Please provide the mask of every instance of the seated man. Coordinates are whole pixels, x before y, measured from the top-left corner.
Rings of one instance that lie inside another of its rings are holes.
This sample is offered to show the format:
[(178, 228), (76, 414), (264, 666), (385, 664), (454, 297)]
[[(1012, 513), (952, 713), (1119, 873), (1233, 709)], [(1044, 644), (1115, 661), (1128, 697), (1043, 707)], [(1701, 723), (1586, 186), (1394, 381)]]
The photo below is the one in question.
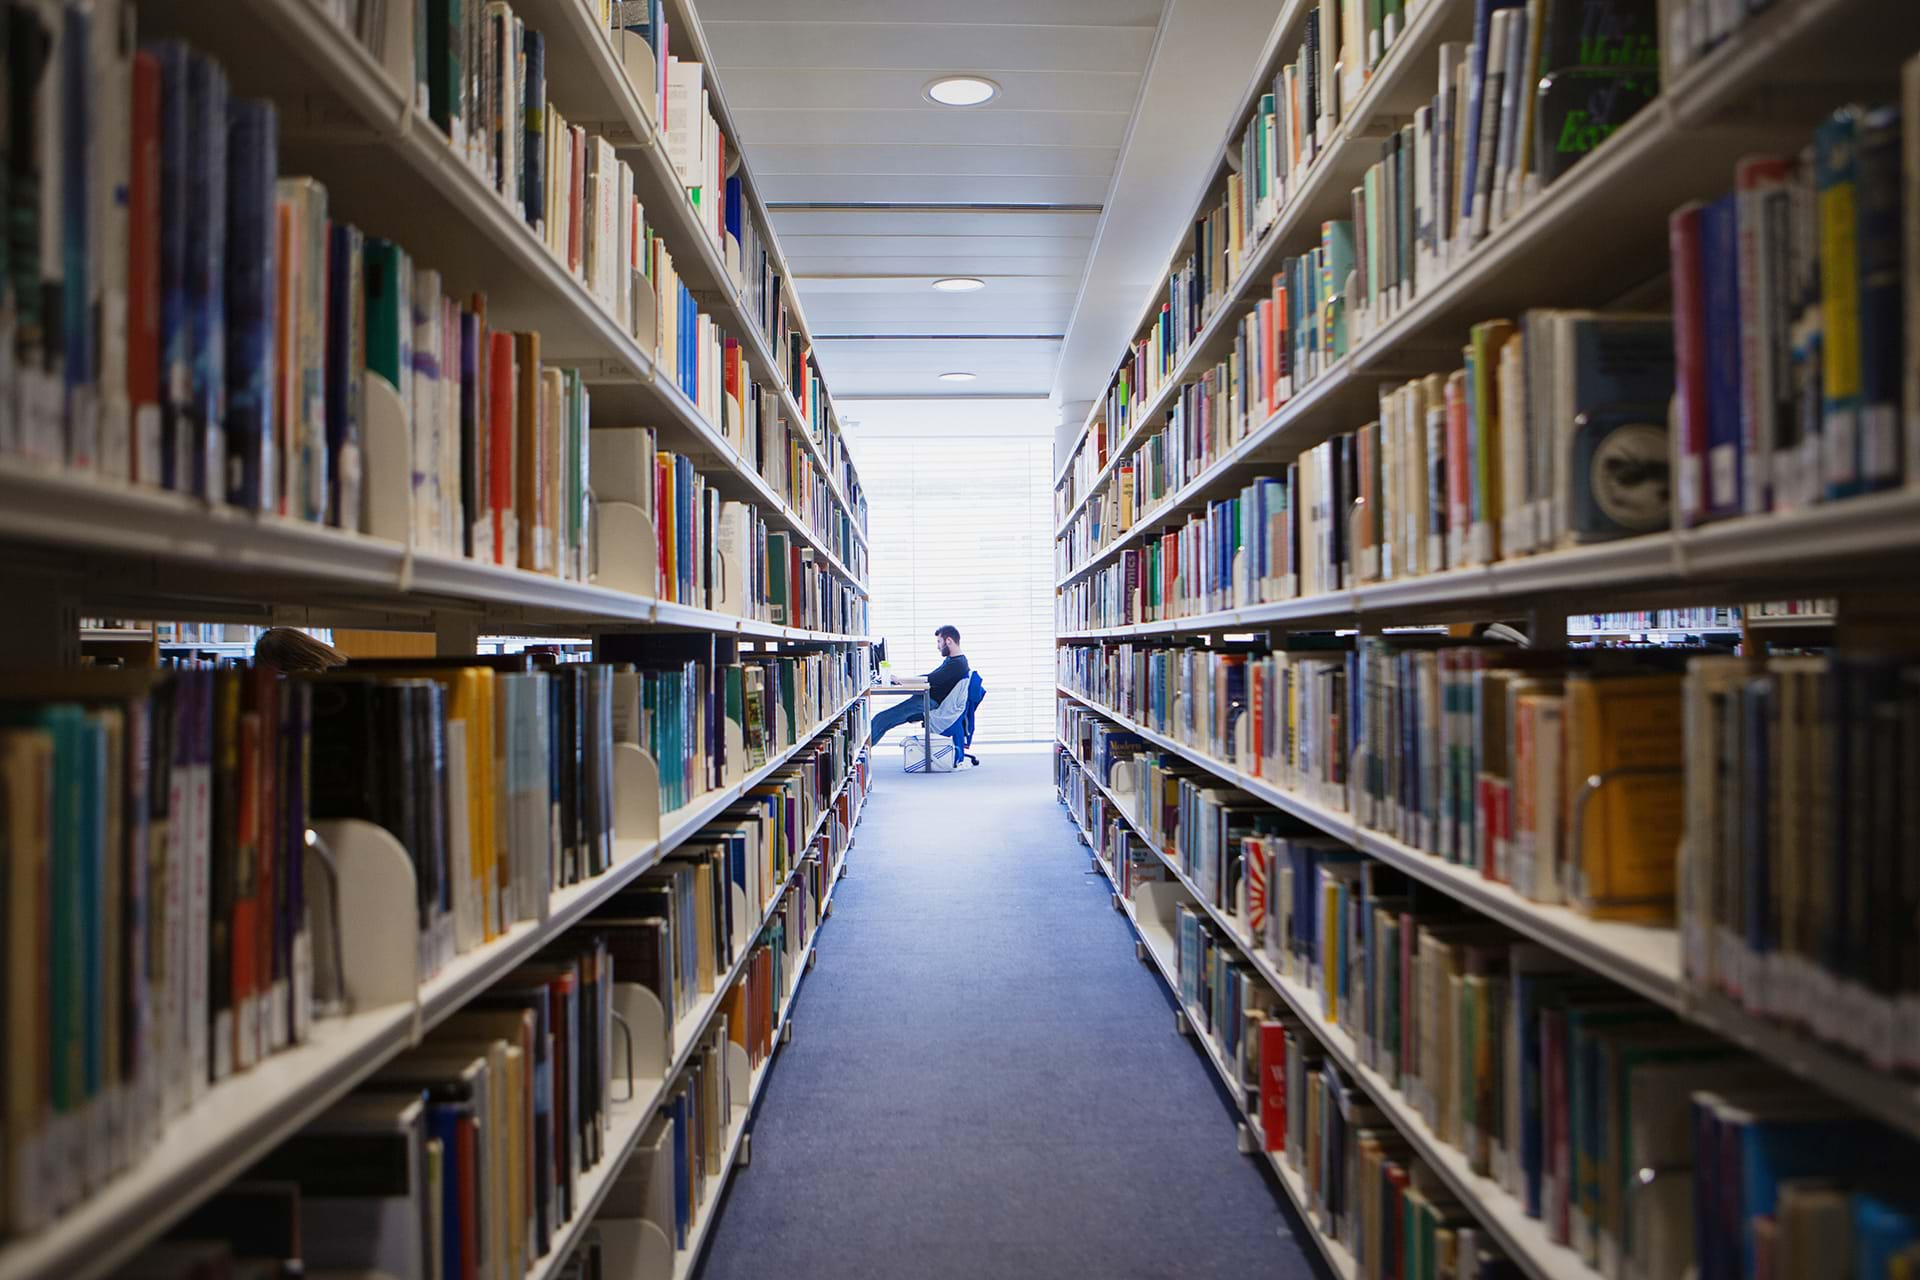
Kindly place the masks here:
[[(935, 630), (936, 642), (943, 661), (924, 677), (930, 685), (930, 704), (936, 706), (943, 702), (956, 685), (967, 680), (970, 671), (967, 660), (960, 648), (960, 633), (952, 625), (944, 625)], [(919, 698), (903, 698), (874, 715), (871, 722), (870, 741), (877, 744), (891, 729), (901, 724), (919, 722), (924, 719)]]

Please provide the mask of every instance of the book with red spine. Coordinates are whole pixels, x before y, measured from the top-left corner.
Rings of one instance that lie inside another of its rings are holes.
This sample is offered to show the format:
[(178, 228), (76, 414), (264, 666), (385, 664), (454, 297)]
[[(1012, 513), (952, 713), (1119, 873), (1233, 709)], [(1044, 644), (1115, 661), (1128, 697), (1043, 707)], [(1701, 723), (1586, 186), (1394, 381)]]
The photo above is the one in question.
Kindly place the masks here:
[(132, 65), (132, 132), (128, 187), (127, 393), (133, 433), (131, 479), (140, 484), (161, 485), (160, 332), (161, 159), (160, 122), (162, 107), (162, 79), (159, 59), (149, 51), (136, 52)]
[(1258, 1112), (1267, 1152), (1285, 1151), (1287, 1131), (1287, 1029), (1282, 1022), (1270, 1020), (1261, 1024), (1259, 1031), (1260, 1086)]
[(488, 479), (487, 500), (493, 537), (492, 562), (503, 566), (518, 563), (518, 543), (514, 503), (514, 415), (516, 405), (514, 335), (505, 331), (488, 333), (488, 400)]
[(1704, 270), (1700, 240), (1704, 204), (1696, 201), (1680, 207), (1669, 218), (1669, 244), (1673, 289), (1676, 390), (1676, 456), (1678, 463), (1676, 498), (1681, 525), (1698, 525), (1706, 516), (1705, 474), (1708, 430), (1708, 410), (1704, 288)]

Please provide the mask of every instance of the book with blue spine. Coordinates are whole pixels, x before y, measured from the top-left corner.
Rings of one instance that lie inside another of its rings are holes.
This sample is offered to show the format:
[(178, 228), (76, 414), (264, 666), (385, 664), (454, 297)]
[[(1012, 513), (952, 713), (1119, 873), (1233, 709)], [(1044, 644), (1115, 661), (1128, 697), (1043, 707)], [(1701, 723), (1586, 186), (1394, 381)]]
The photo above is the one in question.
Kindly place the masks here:
[(277, 113), (273, 103), (258, 99), (235, 99), (229, 106), (228, 242), (225, 287), (225, 366), (226, 394), (224, 491), (227, 503), (253, 510), (272, 510), (278, 501), (275, 441), (275, 326), (277, 303)]
[(524, 34), (523, 56), (524, 138), (522, 150), (523, 171), (522, 194), (525, 220), (541, 239), (545, 239), (546, 171), (545, 108), (547, 98), (544, 35), (529, 27)]
[(1711, 519), (1740, 514), (1743, 506), (1742, 425), (1742, 363), (1738, 265), (1738, 220), (1735, 194), (1729, 192), (1704, 207), (1700, 223), (1700, 247), (1706, 357), (1706, 517)]
[(185, 489), (192, 473), (188, 411), (190, 379), (186, 265), (188, 226), (188, 86), (191, 55), (183, 42), (166, 40), (149, 47), (158, 64), (161, 77), (159, 255), (159, 340), (161, 435), (160, 484), (167, 489)]
[(1493, 13), (1497, 10), (1519, 6), (1524, 0), (1476, 0), (1472, 43), (1469, 50), (1470, 68), (1467, 80), (1467, 97), (1462, 124), (1465, 152), (1462, 171), (1467, 177), (1459, 193), (1458, 226), (1464, 229), (1472, 224), (1474, 188), (1472, 176), (1478, 172), (1482, 112), (1486, 106), (1485, 84), (1489, 70), (1487, 63)]
[(224, 498), (225, 439), (225, 266), (227, 245), (228, 87), (224, 71), (208, 57), (189, 54), (186, 133), (187, 182), (185, 264), (189, 390), (186, 418), (192, 462), (187, 488), (195, 495), (215, 502)]

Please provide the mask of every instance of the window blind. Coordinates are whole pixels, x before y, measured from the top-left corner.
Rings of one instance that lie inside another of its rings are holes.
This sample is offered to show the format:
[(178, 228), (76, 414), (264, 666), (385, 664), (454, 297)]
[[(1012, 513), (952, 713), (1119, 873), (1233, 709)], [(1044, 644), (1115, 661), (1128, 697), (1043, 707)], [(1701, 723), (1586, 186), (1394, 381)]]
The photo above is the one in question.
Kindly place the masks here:
[(1050, 436), (860, 435), (855, 445), (870, 509), (872, 630), (884, 640), (896, 674), (924, 673), (939, 662), (932, 631), (947, 622), (961, 630), (963, 650), (988, 689), (976, 728), (977, 741), (1046, 740), (1053, 734), (1053, 612)]

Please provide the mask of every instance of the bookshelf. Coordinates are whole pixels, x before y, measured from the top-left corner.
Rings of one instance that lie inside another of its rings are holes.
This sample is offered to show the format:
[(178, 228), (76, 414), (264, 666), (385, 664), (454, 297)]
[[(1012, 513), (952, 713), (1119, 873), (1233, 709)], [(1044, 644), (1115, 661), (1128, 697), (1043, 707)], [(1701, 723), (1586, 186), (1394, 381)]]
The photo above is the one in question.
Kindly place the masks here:
[[(1601, 1231), (1596, 1250), (1570, 1247), (1498, 1176), (1488, 1176), (1410, 1098), (1348, 1021), (1329, 1015), (1318, 975), (1299, 972), (1247, 925), (1252, 872), (1224, 853), (1217, 899), (1181, 863), (1232, 838), (1199, 836), (1218, 805), (1221, 823), (1265, 810), (1333, 840), (1412, 886), (1417, 902), (1446, 904), (1674, 1019), (1682, 1036), (1710, 1032), (1810, 1099), (1909, 1139), (1920, 1136), (1920, 1088), (1911, 1075), (1704, 985), (1688, 957), (1687, 922), (1636, 924), (1529, 897), (1474, 859), (1445, 857), (1378, 829), (1408, 818), (1358, 776), (1378, 755), (1341, 756), (1342, 777), (1312, 795), (1276, 780), (1249, 719), (1259, 685), (1225, 684), (1237, 655), (1339, 659), (1338, 631), (1355, 646), (1407, 639), (1403, 657), (1420, 646), (1393, 629), (1512, 622), (1546, 650), (1590, 640), (1743, 642), (1757, 676), (1769, 645), (1905, 654), (1886, 631), (1910, 616), (1905, 583), (1920, 547), (1920, 490), (1914, 477), (1877, 492), (1689, 524), (1677, 504), (1666, 529), (1580, 545), (1546, 544), (1437, 569), (1358, 560), (1349, 489), (1324, 493), (1334, 513), (1288, 550), (1340, 564), (1332, 590), (1273, 585), (1252, 568), (1245, 495), (1315, 449), (1390, 414), (1389, 394), (1461, 363), (1461, 342), (1476, 323), (1541, 307), (1660, 312), (1670, 308), (1668, 215), (1731, 191), (1736, 158), (1806, 148), (1819, 121), (1848, 100), (1897, 101), (1903, 64), (1920, 46), (1920, 14), (1879, 0), (1821, 0), (1756, 7), (1707, 47), (1678, 54), (1667, 40), (1710, 6), (1661, 2), (1659, 91), (1576, 164), (1464, 241), (1371, 301), (1363, 251), (1323, 302), (1345, 327), (1302, 371), (1279, 353), (1291, 386), (1262, 408), (1249, 331), (1284, 265), (1321, 247), (1327, 223), (1360, 217), (1363, 184), (1435, 93), (1441, 53), (1476, 38), (1473, 0), (1425, 0), (1371, 56), (1363, 82), (1342, 83), (1338, 111), (1305, 168), (1295, 168), (1263, 232), (1235, 221), (1233, 183), (1252, 182), (1237, 149), (1275, 78), (1341, 5), (1286, 2), (1222, 142), (1222, 161), (1114, 373), (1055, 469), (1059, 792), (1115, 899), (1178, 1001), (1189, 958), (1157, 912), (1168, 889), (1198, 914), (1339, 1080), (1380, 1114), (1374, 1126), (1434, 1175), (1481, 1243), (1536, 1280), (1638, 1273)], [(1721, 628), (1568, 628), (1568, 616), (1795, 598), (1838, 599), (1817, 611), (1748, 615)], [(1299, 1166), (1266, 1155), (1335, 1275), (1371, 1273)], [(1313, 727), (1315, 749), (1379, 753), (1370, 698), (1415, 698), (1411, 684), (1356, 692), (1347, 717)], [(1180, 1018), (1233, 1099), (1244, 1151), (1261, 1126), (1237, 1064), (1188, 1009)], [(1149, 822), (1141, 794), (1109, 784), (1146, 759), (1170, 789)], [(1191, 276), (1224, 203), (1231, 246)], [(1098, 752), (1110, 733), (1129, 739), (1112, 757), (1085, 755), (1088, 723)], [(1115, 849), (1152, 871), (1131, 883)], [(1127, 694), (1116, 706), (1092, 681), (1115, 681)], [(1302, 731), (1288, 709), (1280, 735)], [(1305, 308), (1324, 305), (1315, 280)], [(1416, 749), (1389, 738), (1386, 754)]]
[[(541, 572), (428, 549), (407, 539), (240, 508), (11, 451), (12, 432), (0, 430), (0, 579), (10, 601), (0, 658), (7, 672), (68, 672), (88, 649), (154, 643), (151, 631), (82, 631), (78, 618), (107, 616), (428, 631), (443, 658), (474, 656), (481, 636), (585, 638), (597, 647), (637, 637), (702, 647), (710, 664), (823, 660), (789, 709), (768, 705), (766, 757), (729, 757), (724, 783), (702, 777), (685, 803), (663, 811), (658, 761), (612, 741), (610, 862), (548, 892), (538, 911), (449, 959), (403, 994), (314, 1019), (310, 1035), (212, 1083), (111, 1172), (30, 1230), (11, 1232), (0, 1209), (0, 1280), (105, 1277), (500, 983), (570, 940), (591, 916), (772, 788), (809, 786), (828, 760), (845, 769), (804, 831), (784, 832), (787, 868), (736, 921), (744, 939), (733, 962), (671, 1028), (672, 1052), (609, 1105), (600, 1160), (579, 1171), (572, 1212), (524, 1273), (533, 1280), (562, 1276), (649, 1123), (663, 1108), (769, 936), (805, 902), (817, 910), (778, 998), (773, 1045), (784, 1040), (870, 781), (863, 747), (867, 628), (789, 625), (754, 615), (762, 599), (709, 609), (657, 592), (610, 588), (630, 549), (602, 538), (592, 573)], [(653, 56), (639, 32), (606, 30), (601, 6), (570, 0), (519, 0), (512, 14), (545, 39), (547, 104), (612, 147), (631, 170), (634, 195), (700, 313), (737, 344), (746, 382), (758, 383), (769, 457), (744, 450), (739, 428), (683, 390), (658, 334), (636, 333), (461, 155), (429, 116), (410, 50), (364, 44), (344, 6), (293, 0), (210, 7), (191, 0), (140, 0), (139, 39), (177, 38), (224, 69), (236, 96), (266, 97), (279, 109), (279, 175), (311, 175), (326, 185), (332, 217), (393, 241), (443, 278), (448, 298), (484, 293), (486, 325), (539, 333), (543, 364), (577, 372), (590, 397), (591, 427), (649, 425), (723, 501), (750, 506), (762, 532), (785, 533), (858, 622), (866, 613), (867, 501), (836, 410), (811, 358), (810, 341), (772, 225), (739, 152), (718, 84), (709, 77), (712, 105), (776, 286), (782, 352), (741, 279), (743, 271), (692, 203), (656, 120), (652, 84), (636, 86), (629, 71)], [(698, 1233), (659, 1280), (695, 1267), (773, 1061), (771, 1050), (734, 1091), (724, 1163), (712, 1171)], [(713, 68), (691, 7), (671, 2), (675, 53)], [(707, 732), (710, 768), (747, 727), (723, 709)], [(346, 820), (338, 838), (357, 844), (378, 827)], [(246, 658), (252, 646), (180, 646)], [(794, 358), (803, 360), (809, 387), (788, 385)], [(370, 490), (396, 480), (370, 467)]]

